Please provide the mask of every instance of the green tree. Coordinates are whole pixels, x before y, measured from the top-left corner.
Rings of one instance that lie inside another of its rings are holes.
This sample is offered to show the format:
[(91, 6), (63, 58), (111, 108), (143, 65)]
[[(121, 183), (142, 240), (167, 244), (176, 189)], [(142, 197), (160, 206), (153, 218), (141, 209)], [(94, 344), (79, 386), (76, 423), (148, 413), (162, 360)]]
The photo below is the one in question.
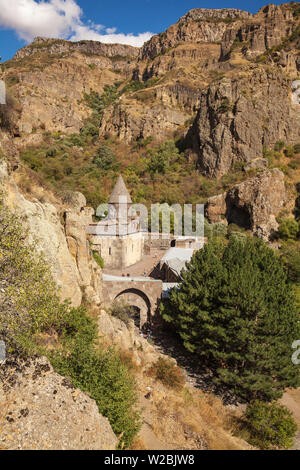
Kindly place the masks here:
[(250, 238), (243, 240), (233, 237), (225, 248), (222, 242), (212, 241), (201, 250), (196, 252), (183, 275), (183, 282), (179, 289), (173, 289), (167, 302), (162, 307), (163, 318), (174, 326), (182, 339), (185, 347), (196, 355), (216, 373), (216, 383), (226, 384), (236, 394), (247, 399), (272, 400), (281, 396), (286, 387), (297, 387), (299, 383), (299, 367), (294, 365), (291, 360), (291, 346), (294, 340), (300, 338), (299, 317), (293, 290), (287, 279), (287, 275), (282, 262), (262, 241)]
[(288, 449), (293, 446), (293, 438), (296, 434), (297, 430), (297, 426), (291, 412), (283, 406), (275, 403), (270, 404), (256, 401), (250, 404), (249, 404), (244, 414), (247, 421), (247, 427), (250, 433), (249, 443), (264, 450)]

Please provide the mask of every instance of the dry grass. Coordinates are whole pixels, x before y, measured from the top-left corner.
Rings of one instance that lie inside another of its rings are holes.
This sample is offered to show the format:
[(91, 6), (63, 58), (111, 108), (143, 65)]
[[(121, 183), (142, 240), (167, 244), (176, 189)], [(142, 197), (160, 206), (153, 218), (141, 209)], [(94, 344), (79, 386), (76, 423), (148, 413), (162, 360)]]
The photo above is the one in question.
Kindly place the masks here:
[(138, 365), (135, 358), (134, 352), (129, 350), (119, 349), (119, 354), (121, 362), (133, 373), (137, 373), (141, 371), (141, 366)]
[(152, 388), (151, 401), (148, 402), (152, 409), (148, 416), (151, 416), (151, 426), (154, 433), (161, 442), (172, 444), (175, 448), (195, 450), (199, 449), (226, 450), (234, 450), (249, 449), (248, 444), (239, 438), (233, 436), (231, 429), (232, 421), (230, 413), (216, 396), (203, 393), (190, 387), (186, 387), (180, 392), (172, 390), (167, 391), (162, 389), (156, 388), (154, 384)]
[(133, 442), (130, 448), (130, 450), (135, 451), (148, 450), (143, 441), (140, 437), (137, 437)]

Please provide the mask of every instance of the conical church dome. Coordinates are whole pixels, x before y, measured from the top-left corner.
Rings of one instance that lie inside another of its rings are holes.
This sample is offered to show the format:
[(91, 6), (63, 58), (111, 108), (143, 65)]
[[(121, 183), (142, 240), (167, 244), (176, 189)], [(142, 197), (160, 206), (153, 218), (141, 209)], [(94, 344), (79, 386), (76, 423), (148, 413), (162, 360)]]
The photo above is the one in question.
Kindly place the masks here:
[(120, 202), (120, 197), (122, 197), (122, 203), (124, 203), (131, 204), (132, 202), (131, 197), (127, 189), (123, 179), (122, 175), (120, 175), (112, 192), (109, 200), (109, 204), (119, 204)]

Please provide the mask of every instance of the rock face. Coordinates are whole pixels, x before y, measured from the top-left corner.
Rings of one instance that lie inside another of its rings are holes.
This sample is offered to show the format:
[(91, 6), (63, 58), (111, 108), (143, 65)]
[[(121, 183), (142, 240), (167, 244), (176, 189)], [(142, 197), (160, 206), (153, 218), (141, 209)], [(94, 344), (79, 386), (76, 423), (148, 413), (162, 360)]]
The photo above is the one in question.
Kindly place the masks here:
[(107, 313), (106, 311), (102, 310), (98, 320), (99, 334), (108, 338), (119, 348), (124, 351), (131, 351), (135, 362), (137, 366), (148, 365), (164, 355), (159, 354), (151, 344), (144, 338), (139, 335), (139, 331), (135, 326), (131, 319), (127, 325), (119, 319)]
[[(292, 100), (292, 83), (297, 77), (300, 63), (299, 52), (299, 13), (293, 3), (279, 6), (269, 5), (263, 8), (254, 16), (247, 12), (232, 9), (214, 10), (197, 9), (189, 12), (163, 33), (153, 37), (141, 49), (133, 76), (134, 80), (145, 82), (150, 79), (157, 81), (147, 89), (129, 94), (106, 110), (100, 129), (100, 136), (108, 132), (128, 142), (149, 136), (161, 139), (172, 138), (174, 133), (182, 132), (187, 135), (186, 144), (198, 157), (198, 166), (202, 173), (211, 177), (220, 177), (229, 172), (236, 162), (242, 162), (251, 167), (253, 161), (261, 158), (263, 145), (272, 147), (279, 139), (293, 144), (299, 141), (300, 105)], [(187, 123), (194, 121), (187, 133)]]
[(28, 200), (19, 190), (13, 174), (9, 174), (7, 164), (2, 162), (0, 174), (0, 180), (6, 203), (23, 218), (29, 230), (29, 242), (35, 243), (37, 251), (43, 253), (49, 265), (60, 292), (62, 299), (71, 299), (73, 306), (80, 306), (83, 296), (95, 304), (100, 304), (102, 297), (102, 273), (93, 259), (89, 245), (87, 241), (85, 229), (86, 225), (92, 221), (92, 209), (86, 208), (86, 202), (84, 196), (77, 192), (73, 198), (72, 207), (66, 210), (62, 210), (62, 217), (57, 207), (52, 204), (35, 200)]
[(133, 47), (124, 45), (104, 44), (92, 41), (83, 41), (76, 43), (57, 39), (37, 38), (34, 42), (16, 53), (3, 77), (13, 94), (20, 104), (21, 110), (18, 122), (18, 133), (24, 135), (39, 131), (78, 133), (83, 126), (84, 120), (90, 115), (91, 111), (84, 102), (83, 97), (84, 92), (88, 94), (93, 90), (102, 95), (105, 86), (127, 78), (132, 72), (134, 66), (130, 63), (135, 60), (139, 50)]
[(105, 110), (100, 126), (100, 136), (114, 135), (128, 143), (151, 136), (158, 140), (172, 139), (179, 136), (189, 152), (194, 154), (201, 172), (210, 177), (220, 177), (229, 172), (236, 163), (243, 162), (250, 168), (253, 161), (261, 158), (263, 145), (271, 147), (279, 140), (292, 144), (299, 142), (300, 105), (292, 91), (292, 84), (298, 77), (300, 66), (299, 9), (296, 3), (278, 5), (268, 5), (254, 15), (238, 9), (193, 9), (162, 33), (154, 36), (140, 49), (118, 44), (108, 45), (92, 41), (71, 42), (58, 39), (38, 38), (30, 45), (20, 50), (4, 69), (3, 75), (20, 105), (14, 131), (24, 141), (25, 136), (30, 141), (36, 133), (49, 132), (77, 133), (82, 129), (84, 121), (92, 112), (82, 97), (93, 90), (102, 95), (105, 85), (119, 83), (119, 94)]
[(230, 24), (235, 23), (240, 24), (241, 19), (247, 19), (253, 16), (249, 13), (241, 10), (233, 9), (223, 9), (219, 10), (205, 9), (193, 9), (181, 18), (176, 24), (171, 26), (163, 33), (155, 36), (148, 41), (143, 47), (140, 53), (140, 59), (144, 60), (149, 58), (154, 59), (157, 55), (165, 53), (167, 49), (171, 48), (182, 42), (191, 42), (195, 43), (199, 41), (207, 43), (211, 43), (221, 41)]
[(66, 379), (55, 372), (46, 358), (38, 358), (25, 363), (20, 360), (14, 363), (9, 363), (4, 366), (0, 367), (0, 420), (1, 424), (0, 443), (0, 448), (7, 450), (114, 450), (118, 444), (118, 440), (113, 432), (108, 420), (101, 415), (95, 402), (82, 392), (71, 385)]
[(254, 234), (263, 239), (268, 240), (272, 234), (278, 229), (278, 225), (276, 217), (284, 207), (287, 197), (284, 180), (284, 175), (280, 170), (276, 169), (265, 171), (252, 178), (247, 181), (235, 186), (228, 192), (209, 199), (205, 208), (206, 216), (211, 223), (224, 222), (237, 224), (247, 230), (251, 230)]
[(77, 42), (72, 42), (60, 39), (51, 39), (44, 37), (36, 37), (30, 45), (21, 49), (15, 54), (14, 59), (20, 59), (26, 57), (42, 50), (46, 50), (49, 54), (61, 54), (76, 51), (83, 53), (97, 56), (112, 57), (118, 56), (127, 58), (130, 57), (137, 57), (139, 53), (139, 49), (135, 47), (121, 44), (106, 44), (95, 41), (84, 40)]
[(300, 113), (300, 106), (291, 102), (292, 81), (287, 79), (280, 71), (267, 71), (254, 67), (247, 70), (244, 76), (233, 78), (224, 78), (218, 83), (212, 85), (201, 93), (199, 110), (195, 121), (187, 137), (187, 144), (192, 147), (198, 155), (198, 165), (202, 172), (211, 177), (219, 177), (229, 172), (236, 162), (248, 163), (262, 156), (262, 146), (271, 147), (278, 141), (289, 141), (292, 145), (300, 140)]

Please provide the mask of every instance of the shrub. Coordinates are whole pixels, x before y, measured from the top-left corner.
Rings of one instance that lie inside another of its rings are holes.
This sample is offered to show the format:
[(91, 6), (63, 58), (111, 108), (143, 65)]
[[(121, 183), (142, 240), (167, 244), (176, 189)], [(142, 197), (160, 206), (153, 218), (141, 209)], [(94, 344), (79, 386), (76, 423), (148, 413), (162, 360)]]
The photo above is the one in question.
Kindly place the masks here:
[(295, 155), (295, 152), (293, 147), (289, 146), (285, 148), (284, 152), (286, 157), (291, 158)]
[(294, 145), (294, 149), (295, 153), (298, 153), (296, 154), (300, 153), (300, 143)]
[(176, 146), (174, 141), (170, 140), (165, 142), (159, 146), (156, 150), (149, 152), (150, 158), (147, 167), (147, 171), (153, 176), (158, 173), (165, 174), (169, 168), (171, 164), (174, 164), (179, 158), (179, 152)]
[(101, 145), (103, 146), (100, 146), (95, 157), (94, 158), (93, 163), (99, 168), (106, 170), (110, 169), (112, 166), (116, 161), (116, 157), (112, 149), (106, 145)]
[(299, 226), (298, 222), (294, 219), (283, 219), (280, 224), (278, 231), (278, 235), (280, 239), (287, 240), (295, 240), (297, 237), (299, 230)]
[(123, 300), (119, 300), (114, 302), (109, 311), (110, 314), (115, 317), (122, 321), (128, 326), (129, 323), (131, 319), (135, 316), (135, 312), (133, 308)]
[(56, 286), (51, 276), (50, 271), (42, 256), (36, 256), (33, 245), (27, 244), (27, 232), (22, 223), (21, 219), (10, 213), (8, 209), (0, 204), (0, 281), (2, 290), (0, 294), (0, 333), (5, 337), (10, 351), (25, 355), (35, 353), (37, 349), (35, 338), (39, 333), (46, 330), (69, 312), (70, 308), (67, 303), (61, 304), (56, 293)]
[(275, 154), (274, 156), (274, 151), (266, 148), (267, 147), (263, 147), (263, 158), (266, 158), (268, 161), (270, 167), (274, 162)]
[(104, 261), (103, 259), (97, 251), (92, 251), (93, 257), (96, 262), (101, 269), (105, 268), (104, 267)]
[(65, 317), (60, 329), (60, 341), (62, 346), (61, 350), (48, 354), (56, 371), (65, 376), (70, 378), (72, 383), (96, 401), (101, 414), (108, 418), (115, 434), (120, 437), (120, 447), (129, 447), (140, 427), (140, 420), (139, 415), (135, 408), (135, 404), (137, 399), (135, 382), (128, 369), (121, 361), (118, 353), (112, 348), (106, 351), (98, 343), (96, 348), (95, 343), (97, 336), (97, 326), (94, 320), (87, 316), (84, 309), (75, 315), (70, 313)]
[(244, 414), (247, 421), (247, 426), (250, 433), (249, 443), (264, 450), (287, 449), (291, 448), (293, 445), (293, 438), (297, 431), (297, 426), (291, 412), (283, 406), (275, 403), (269, 404), (258, 401), (252, 402), (254, 403), (249, 404)]
[(48, 149), (46, 153), (46, 157), (55, 157), (57, 153), (57, 149), (54, 147), (52, 147)]
[(183, 388), (185, 381), (180, 368), (174, 364), (171, 360), (163, 358), (159, 358), (156, 362), (152, 364), (151, 368), (148, 371), (148, 375), (153, 377), (157, 380), (161, 381), (164, 385), (170, 388), (179, 389)]
[(295, 170), (298, 168), (299, 164), (300, 163), (296, 160), (292, 160), (292, 161), (288, 163), (288, 167)]
[(285, 143), (282, 141), (277, 141), (274, 146), (274, 150), (277, 151), (282, 151), (285, 146)]

